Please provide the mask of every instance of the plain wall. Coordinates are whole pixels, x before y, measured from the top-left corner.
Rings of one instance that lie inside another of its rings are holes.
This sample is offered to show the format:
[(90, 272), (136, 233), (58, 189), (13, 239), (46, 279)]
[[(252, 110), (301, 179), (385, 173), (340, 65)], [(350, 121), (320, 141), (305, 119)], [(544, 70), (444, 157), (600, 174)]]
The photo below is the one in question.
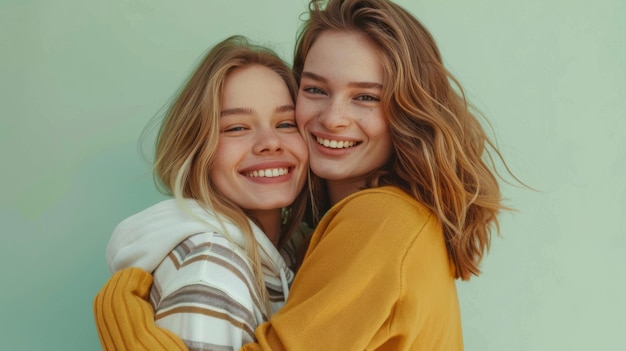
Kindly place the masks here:
[[(110, 275), (103, 255), (112, 229), (122, 219), (163, 198), (153, 187), (149, 164), (138, 153), (138, 139), (143, 127), (164, 107), (208, 47), (230, 34), (243, 34), (272, 47), (290, 61), (300, 13), (307, 8), (304, 0), (186, 0), (106, 0), (0, 0), (0, 150), (1, 170), (0, 221), (2, 228), (0, 251), (0, 350), (96, 350), (100, 348), (92, 313), (93, 297)], [(626, 184), (626, 1), (539, 0), (519, 1), (479, 0), (397, 1), (423, 21), (438, 42), (446, 64), (466, 88), (469, 97), (488, 117), (499, 145), (513, 172), (540, 192), (502, 184), (507, 204), (518, 211), (501, 215), (502, 238), (494, 238), (490, 252), (482, 264), (483, 276), (459, 284), (466, 350), (614, 350), (626, 348)]]

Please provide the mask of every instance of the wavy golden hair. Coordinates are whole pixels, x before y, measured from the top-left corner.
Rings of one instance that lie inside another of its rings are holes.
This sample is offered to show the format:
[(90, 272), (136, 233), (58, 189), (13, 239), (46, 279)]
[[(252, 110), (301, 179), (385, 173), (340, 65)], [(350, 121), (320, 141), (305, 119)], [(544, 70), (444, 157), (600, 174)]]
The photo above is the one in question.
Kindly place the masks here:
[[(428, 207), (437, 215), (443, 226), (448, 252), (455, 265), (456, 277), (465, 280), (480, 273), (479, 264), (485, 252), (489, 248), (492, 229), (499, 231), (497, 215), (504, 207), (501, 203), (501, 196), (491, 153), (504, 162), (500, 153), (490, 140), (474, 115), (459, 83), (444, 66), (434, 39), (425, 27), (413, 16), (400, 6), (386, 0), (312, 0), (309, 4), (309, 15), (298, 35), (294, 61), (294, 72), (299, 83), (307, 54), (316, 39), (325, 31), (345, 31), (365, 34), (378, 50), (384, 72), (382, 107), (390, 127), (394, 154), (386, 165), (372, 173), (368, 179), (367, 187), (390, 185), (398, 186)], [(322, 181), (312, 179), (314, 197), (324, 198)]]
[[(236, 69), (252, 65), (260, 65), (268, 68), (277, 73), (285, 83), (294, 102), (297, 94), (297, 85), (290, 68), (279, 56), (270, 49), (249, 43), (244, 36), (232, 36), (219, 43), (209, 51), (191, 75), (168, 111), (162, 124), (156, 142), (154, 169), (155, 182), (160, 191), (167, 195), (173, 195), (176, 199), (189, 198), (195, 199), (210, 213), (218, 213), (226, 217), (242, 230), (246, 238), (247, 255), (251, 260), (256, 279), (256, 285), (265, 303), (265, 308), (269, 311), (268, 297), (257, 247), (246, 213), (238, 206), (218, 191), (210, 177), (210, 171), (213, 166), (219, 136), (220, 100), (225, 82), (230, 72)], [(302, 191), (292, 206), (284, 210), (283, 231), (279, 241), (279, 247), (285, 244), (299, 226), (307, 203), (306, 191)]]

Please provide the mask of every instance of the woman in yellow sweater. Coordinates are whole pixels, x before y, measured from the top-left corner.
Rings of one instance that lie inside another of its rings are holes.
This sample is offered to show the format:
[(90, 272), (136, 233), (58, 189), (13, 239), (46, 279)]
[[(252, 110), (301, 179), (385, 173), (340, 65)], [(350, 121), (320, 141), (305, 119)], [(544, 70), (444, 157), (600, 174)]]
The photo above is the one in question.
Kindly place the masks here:
[[(294, 62), (294, 71), (300, 84), (295, 116), (309, 148), (314, 214), (321, 216), (303, 262), (296, 276), (286, 305), (254, 332), (258, 342), (245, 345), (244, 350), (463, 350), (460, 314), (454, 279), (466, 280), (479, 273), (479, 263), (490, 242), (492, 230), (497, 227), (497, 214), (503, 208), (495, 172), (483, 159), (500, 156), (469, 107), (461, 87), (444, 66), (433, 38), (415, 17), (399, 6), (387, 0), (311, 0), (308, 19), (299, 35)], [(143, 338), (149, 350), (164, 349), (168, 335), (150, 322), (150, 306), (134, 295), (144, 296), (151, 279), (145, 272), (125, 271), (113, 278), (96, 298), (110, 303), (112, 311), (98, 325), (99, 331), (111, 337), (107, 349), (122, 348), (124, 338)]]

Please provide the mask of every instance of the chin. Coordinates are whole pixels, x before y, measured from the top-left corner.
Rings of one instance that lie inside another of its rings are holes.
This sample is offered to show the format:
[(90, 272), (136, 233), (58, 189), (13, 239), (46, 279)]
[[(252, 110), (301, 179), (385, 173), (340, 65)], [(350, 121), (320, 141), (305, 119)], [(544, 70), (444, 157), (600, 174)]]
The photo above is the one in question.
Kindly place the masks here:
[(325, 168), (321, 169), (317, 169), (317, 170), (312, 167), (311, 168), (312, 172), (317, 176), (326, 180), (338, 180), (345, 179), (348, 175), (344, 172), (338, 172), (337, 169), (329, 169)]
[(288, 200), (283, 200), (273, 201), (270, 203), (262, 203), (264, 204), (257, 209), (261, 210), (271, 210), (286, 207), (292, 204), (295, 199), (295, 195), (294, 197)]

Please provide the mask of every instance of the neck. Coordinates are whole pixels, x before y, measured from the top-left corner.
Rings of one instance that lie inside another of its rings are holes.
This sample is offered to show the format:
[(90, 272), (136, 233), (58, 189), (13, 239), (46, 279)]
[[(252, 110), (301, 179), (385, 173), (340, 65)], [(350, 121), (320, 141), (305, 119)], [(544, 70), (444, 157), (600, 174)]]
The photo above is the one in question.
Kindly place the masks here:
[(281, 209), (264, 210), (260, 210), (248, 211), (249, 216), (260, 228), (275, 246), (277, 245), (280, 238), (281, 232)]
[(356, 179), (358, 180), (351, 179), (353, 180), (326, 180), (327, 189), (331, 206), (334, 205), (346, 197), (364, 188), (366, 182), (362, 179)]

